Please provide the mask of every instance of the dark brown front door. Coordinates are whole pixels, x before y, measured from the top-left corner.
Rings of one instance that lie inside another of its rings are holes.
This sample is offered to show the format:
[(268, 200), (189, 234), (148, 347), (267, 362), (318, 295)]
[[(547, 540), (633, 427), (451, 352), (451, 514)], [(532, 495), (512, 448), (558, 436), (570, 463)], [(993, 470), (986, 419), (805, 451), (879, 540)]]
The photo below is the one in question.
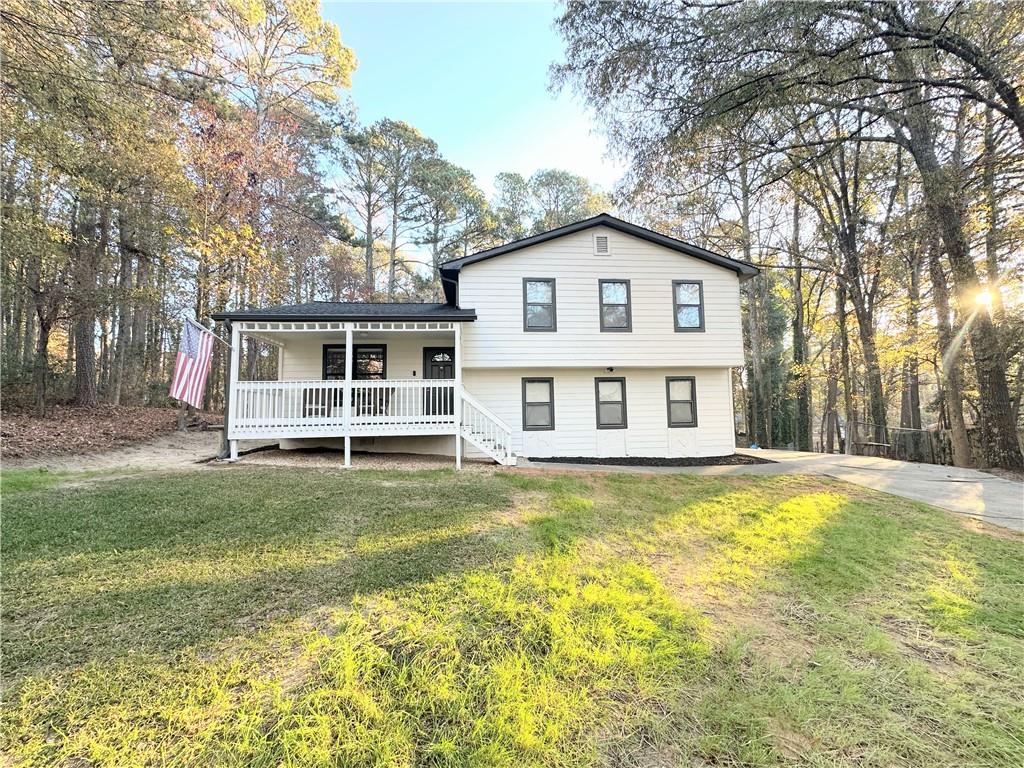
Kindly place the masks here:
[[(426, 347), (424, 351), (424, 361), (423, 374), (425, 379), (445, 379), (450, 380), (455, 378), (455, 366), (454, 347)], [(454, 411), (453, 387), (433, 387), (426, 390), (424, 394), (424, 412), (428, 415), (451, 415)]]

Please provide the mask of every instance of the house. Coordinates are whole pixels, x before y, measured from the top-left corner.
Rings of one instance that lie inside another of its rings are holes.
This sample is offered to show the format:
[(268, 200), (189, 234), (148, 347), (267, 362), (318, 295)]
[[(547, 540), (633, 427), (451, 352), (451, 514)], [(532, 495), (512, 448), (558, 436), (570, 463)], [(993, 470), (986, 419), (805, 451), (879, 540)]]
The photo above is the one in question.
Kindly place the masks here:
[[(518, 457), (699, 457), (731, 454), (735, 449), (731, 369), (743, 364), (739, 285), (759, 271), (755, 267), (603, 214), (589, 219), (445, 263), (441, 269), (444, 304), (314, 303), (227, 312), (214, 316), (230, 325), (232, 343), (226, 428), (232, 457), (237, 457), (239, 440), (278, 439), (282, 448), (322, 445), (344, 447), (344, 466), (351, 466), (351, 450), (453, 454), (458, 467), (465, 453), (512, 465)], [(280, 348), (276, 381), (241, 380), (239, 356), (242, 336), (256, 337)]]

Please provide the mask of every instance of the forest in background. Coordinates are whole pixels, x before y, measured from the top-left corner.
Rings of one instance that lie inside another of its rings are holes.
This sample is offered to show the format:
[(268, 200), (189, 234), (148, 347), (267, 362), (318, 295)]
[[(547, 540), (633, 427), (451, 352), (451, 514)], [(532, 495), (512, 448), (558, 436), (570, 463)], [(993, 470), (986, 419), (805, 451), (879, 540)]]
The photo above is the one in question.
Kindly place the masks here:
[[(439, 262), (599, 213), (610, 203), (588, 180), (565, 171), (543, 168), (527, 178), (512, 172), (498, 174), (490, 201), (469, 172), (446, 159), (435, 142), (399, 118), (361, 125), (348, 91), (357, 58), (312, 0), (145, 1), (9, 0), (0, 9), (3, 96), (0, 189), (3, 303), (3, 385), (5, 406), (31, 403), (40, 415), (55, 403), (132, 405), (169, 403), (167, 389), (183, 317), (194, 316), (209, 326), (211, 314), (228, 309), (314, 301), (435, 301), (440, 299)], [(249, 378), (273, 372), (274, 352), (250, 341), (244, 355)], [(208, 389), (214, 409), (220, 404), (224, 366), (223, 348), (217, 348)]]
[[(939, 460), (1019, 468), (1024, 342), (1021, 176), (1024, 159), (1024, 6), (1012, 3), (696, 3), (651, 0), (626, 4), (568, 3), (556, 23), (566, 42), (566, 61), (553, 67), (553, 80), (587, 98), (614, 150), (632, 162), (613, 199), (624, 217), (764, 267), (742, 292), (748, 365), (735, 377), (742, 432), (759, 445), (842, 451), (848, 439), (907, 447), (938, 434)], [(4, 401), (45, 409), (54, 403), (164, 404), (181, 318), (233, 308), (315, 300), (435, 300), (439, 261), (585, 217), (611, 205), (587, 180), (555, 169), (498, 175), (489, 200), (470, 173), (446, 160), (436, 143), (397, 117), (362, 126), (347, 92), (356, 57), (312, 0), (226, 0), (185, 2), (9, 0), (0, 7), (3, 97), (0, 188)], [(273, 360), (254, 344), (246, 350), (247, 374), (260, 376)], [(217, 406), (223, 362), (216, 354), (209, 389)]]
[(763, 275), (746, 283), (743, 300), (747, 367), (737, 378), (737, 405), (752, 443), (813, 450), (865, 449), (960, 465), (1023, 467), (1019, 437), (1024, 376), (1024, 218), (1021, 207), (1024, 164), (1024, 4), (1009, 2), (826, 2), (774, 3), (648, 0), (630, 3), (569, 2), (557, 25), (567, 45), (566, 62), (554, 68), (555, 80), (585, 96), (614, 147), (633, 161), (616, 194), (621, 206), (654, 228), (760, 265)]

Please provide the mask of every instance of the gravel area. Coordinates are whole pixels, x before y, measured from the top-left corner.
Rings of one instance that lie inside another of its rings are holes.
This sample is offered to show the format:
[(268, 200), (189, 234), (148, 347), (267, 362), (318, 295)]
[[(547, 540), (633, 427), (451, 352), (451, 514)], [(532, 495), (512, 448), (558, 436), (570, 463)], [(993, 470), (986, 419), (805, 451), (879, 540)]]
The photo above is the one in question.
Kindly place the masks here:
[(584, 457), (562, 457), (552, 458), (530, 457), (528, 461), (542, 463), (577, 464), (611, 466), (665, 467), (712, 466), (725, 466), (767, 464), (776, 463), (768, 459), (740, 454), (733, 454), (724, 456), (712, 457), (671, 458), (649, 457), (608, 457), (604, 458)]
[[(241, 456), (238, 463), (250, 465), (343, 469), (344, 455), (342, 451), (326, 449), (309, 449), (287, 450), (273, 448), (255, 451)], [(370, 453), (352, 452), (352, 469), (402, 470), (455, 469), (454, 457), (448, 456), (389, 453)], [(463, 459), (463, 470), (492, 472), (500, 468), (496, 463)]]

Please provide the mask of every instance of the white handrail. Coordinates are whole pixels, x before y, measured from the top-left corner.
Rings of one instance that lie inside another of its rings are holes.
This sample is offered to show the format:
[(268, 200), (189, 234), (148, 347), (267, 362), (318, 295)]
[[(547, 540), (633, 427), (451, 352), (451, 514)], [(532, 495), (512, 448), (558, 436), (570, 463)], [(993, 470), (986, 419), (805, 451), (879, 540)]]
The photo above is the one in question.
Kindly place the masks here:
[(502, 464), (514, 464), (512, 448), (512, 430), (508, 425), (475, 399), (463, 391), (463, 405), (461, 434), (481, 450)]
[(493, 412), (463, 388), (462, 393), (462, 397), (477, 409), (480, 411), (504, 430), (511, 432), (511, 427)]

